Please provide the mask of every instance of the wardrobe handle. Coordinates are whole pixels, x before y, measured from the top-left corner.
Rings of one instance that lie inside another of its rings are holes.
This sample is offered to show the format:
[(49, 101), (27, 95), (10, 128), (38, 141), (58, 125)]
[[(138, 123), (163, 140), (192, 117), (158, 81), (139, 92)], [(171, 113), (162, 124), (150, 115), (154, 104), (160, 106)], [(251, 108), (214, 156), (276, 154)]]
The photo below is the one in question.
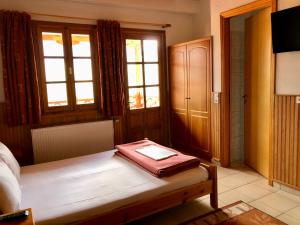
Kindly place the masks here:
[(192, 99), (190, 97), (186, 97), (187, 101), (188, 100)]

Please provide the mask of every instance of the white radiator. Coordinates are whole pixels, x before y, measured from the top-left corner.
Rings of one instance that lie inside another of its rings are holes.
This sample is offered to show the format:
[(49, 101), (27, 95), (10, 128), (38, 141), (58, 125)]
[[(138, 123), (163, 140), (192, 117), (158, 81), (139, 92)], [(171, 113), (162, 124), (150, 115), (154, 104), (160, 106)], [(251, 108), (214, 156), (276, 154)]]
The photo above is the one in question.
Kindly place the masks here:
[(109, 120), (108, 121), (104, 121), (85, 123), (61, 126), (52, 127), (36, 129), (31, 130), (33, 146), (34, 156), (34, 162), (39, 163), (52, 161), (84, 155), (95, 153), (108, 150), (113, 149), (114, 145), (114, 141), (113, 121)]

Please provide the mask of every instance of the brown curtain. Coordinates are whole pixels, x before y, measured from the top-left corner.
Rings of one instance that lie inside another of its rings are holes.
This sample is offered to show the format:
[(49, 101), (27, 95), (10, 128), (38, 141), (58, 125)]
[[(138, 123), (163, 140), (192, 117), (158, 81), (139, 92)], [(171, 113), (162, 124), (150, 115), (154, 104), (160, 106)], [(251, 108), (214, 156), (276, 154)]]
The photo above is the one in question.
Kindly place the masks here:
[(29, 15), (25, 13), (6, 11), (0, 10), (0, 37), (2, 57), (5, 100), (8, 124), (13, 125), (21, 125), (37, 123), (40, 119), (41, 115), (41, 109), (39, 101), (39, 96), (37, 74), (34, 53), (31, 25), (31, 19)]
[(99, 54), (99, 61), (101, 76), (100, 83), (101, 81), (101, 110), (106, 116), (111, 117), (115, 117), (124, 115), (125, 109), (124, 77), (123, 62), (124, 57), (123, 54), (123, 46), (122, 42), (120, 24), (115, 21), (108, 21), (98, 20), (98, 32)]

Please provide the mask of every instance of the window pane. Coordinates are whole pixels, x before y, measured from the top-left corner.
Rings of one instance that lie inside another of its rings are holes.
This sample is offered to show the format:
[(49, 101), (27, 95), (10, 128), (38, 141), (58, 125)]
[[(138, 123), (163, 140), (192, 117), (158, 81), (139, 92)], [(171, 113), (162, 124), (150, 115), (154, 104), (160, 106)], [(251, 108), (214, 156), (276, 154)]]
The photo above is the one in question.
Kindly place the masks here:
[(77, 104), (92, 104), (94, 103), (94, 99), (93, 84), (92, 82), (83, 82), (81, 83), (77, 83), (75, 84), (76, 92), (76, 100)]
[(157, 40), (145, 40), (143, 41), (144, 55), (144, 61), (147, 62), (157, 62), (158, 60), (158, 45)]
[(126, 50), (127, 62), (140, 62), (142, 61), (141, 50), (141, 40), (138, 40), (126, 39)]
[(146, 90), (146, 106), (147, 108), (156, 107), (160, 106), (159, 91), (159, 87), (147, 87)]
[(146, 85), (152, 85), (159, 84), (159, 77), (158, 64), (145, 64), (145, 81)]
[(139, 109), (144, 108), (144, 99), (143, 88), (129, 88), (129, 105), (130, 109)]
[(91, 59), (75, 59), (73, 60), (74, 68), (74, 73), (75, 79), (76, 81), (87, 80), (92, 80), (92, 70)]
[(138, 64), (134, 64), (133, 66), (132, 64), (127, 66), (128, 76), (128, 86), (134, 86), (143, 85), (143, 72), (142, 65)]
[(66, 80), (65, 71), (65, 66), (64, 59), (53, 59), (45, 58), (45, 65), (46, 81), (64, 81)]
[(66, 83), (60, 83), (58, 84), (47, 84), (47, 88), (48, 104), (49, 107), (58, 106), (63, 106), (68, 104), (67, 99)]
[(63, 46), (63, 42), (62, 33), (43, 32), (42, 33), (43, 46), (44, 56), (64, 56)]
[(87, 34), (72, 34), (72, 44), (73, 56), (82, 57), (90, 57), (91, 55), (90, 38), (91, 37)]

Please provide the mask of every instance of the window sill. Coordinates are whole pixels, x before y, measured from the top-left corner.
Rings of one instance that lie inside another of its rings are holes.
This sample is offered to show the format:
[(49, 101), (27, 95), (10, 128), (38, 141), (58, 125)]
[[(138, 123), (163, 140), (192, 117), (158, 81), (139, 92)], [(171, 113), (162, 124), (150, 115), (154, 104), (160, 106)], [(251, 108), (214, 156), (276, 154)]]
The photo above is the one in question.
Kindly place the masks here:
[(101, 113), (96, 110), (81, 110), (83, 111), (78, 111), (60, 112), (56, 112), (46, 113), (42, 115), (41, 122), (38, 124), (33, 126), (33, 128), (39, 128), (51, 126), (62, 125), (67, 125), (85, 122), (90, 122), (102, 120), (106, 120), (109, 118), (104, 117)]

